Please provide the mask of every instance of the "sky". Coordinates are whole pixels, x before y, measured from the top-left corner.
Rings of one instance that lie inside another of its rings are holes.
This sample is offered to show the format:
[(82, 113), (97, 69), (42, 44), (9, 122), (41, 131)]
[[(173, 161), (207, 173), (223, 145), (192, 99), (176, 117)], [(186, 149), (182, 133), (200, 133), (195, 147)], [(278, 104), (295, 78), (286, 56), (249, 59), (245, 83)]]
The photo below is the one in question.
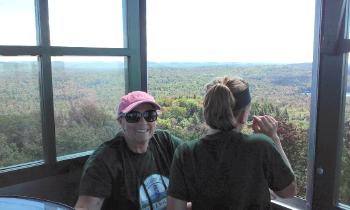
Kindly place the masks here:
[(253, 62), (312, 62), (315, 1), (309, 0), (188, 0), (147, 0), (148, 28), (148, 56), (150, 60), (166, 60), (170, 61), (174, 59), (193, 61), (230, 61)]
[[(240, 62), (289, 63), (312, 62), (315, 3), (315, 0), (165, 0), (147, 0), (147, 50), (148, 61), (159, 62)], [(51, 44), (55, 45), (76, 46), (122, 47), (123, 40), (122, 33), (122, 17), (121, 0), (49, 0), (49, 9)], [(0, 45), (35, 45), (35, 29), (34, 0), (0, 0), (0, 26), (3, 30), (0, 34)]]

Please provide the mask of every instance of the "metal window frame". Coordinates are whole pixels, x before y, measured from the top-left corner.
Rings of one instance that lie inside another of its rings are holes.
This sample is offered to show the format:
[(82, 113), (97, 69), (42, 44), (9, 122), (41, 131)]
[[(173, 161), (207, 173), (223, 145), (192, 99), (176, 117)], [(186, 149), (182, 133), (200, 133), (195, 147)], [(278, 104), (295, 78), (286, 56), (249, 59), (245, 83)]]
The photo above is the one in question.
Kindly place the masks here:
[(326, 210), (339, 209), (346, 209), (338, 204), (340, 161), (342, 149), (343, 133), (346, 88), (347, 78), (347, 54), (341, 49), (348, 32), (348, 21), (347, 0), (318, 0), (316, 10), (316, 23), (315, 28), (313, 72), (311, 111), (311, 118), (308, 159), (308, 175), (307, 204), (308, 209)]
[[(43, 157), (43, 161), (39, 161), (7, 167), (0, 170), (1, 187), (7, 186), (48, 176), (66, 173), (70, 165), (68, 160), (57, 157), (56, 152), (56, 148), (53, 95), (51, 56), (124, 56), (126, 69), (125, 74), (126, 92), (134, 90), (147, 90), (146, 41), (146, 30), (145, 26), (146, 16), (146, 4), (145, 0), (122, 0), (123, 8), (123, 22), (124, 48), (73, 47), (51, 46), (50, 41), (48, 14), (48, 0), (34, 0), (35, 9), (37, 40), (37, 46), (28, 46), (0, 45), (0, 56), (38, 56), (39, 72), (40, 100), (42, 127)], [(78, 157), (74, 155), (75, 160), (71, 159), (71, 162), (80, 162), (88, 157), (88, 153), (81, 153)]]

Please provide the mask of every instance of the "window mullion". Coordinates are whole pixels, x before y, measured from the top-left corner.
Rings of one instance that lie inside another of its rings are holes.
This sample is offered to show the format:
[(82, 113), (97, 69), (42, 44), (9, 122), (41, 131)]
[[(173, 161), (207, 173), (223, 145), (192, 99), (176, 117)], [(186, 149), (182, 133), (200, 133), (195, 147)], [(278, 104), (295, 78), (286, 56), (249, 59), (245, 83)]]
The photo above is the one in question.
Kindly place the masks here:
[(339, 169), (339, 161), (341, 150), (344, 119), (345, 98), (346, 88), (346, 68), (347, 64), (346, 55), (338, 52), (337, 48), (339, 40), (344, 36), (343, 24), (338, 24), (344, 14), (345, 6), (344, 8), (345, 1), (339, 1), (335, 2), (330, 0), (324, 0), (322, 5), (322, 9), (320, 29), (321, 32), (319, 41), (320, 49), (317, 57), (320, 59), (313, 61), (318, 63), (319, 67), (318, 74), (318, 81), (315, 80), (318, 92), (316, 96), (317, 103), (311, 104), (317, 107), (315, 134), (315, 152), (314, 160), (313, 171), (313, 186), (312, 195), (307, 197), (312, 199), (308, 201), (311, 202), (312, 209), (323, 210), (328, 210), (336, 208), (338, 190), (337, 186)]
[(146, 1), (142, 0), (123, 0), (124, 13), (124, 17), (126, 17), (124, 28), (125, 45), (130, 51), (130, 55), (127, 60), (126, 83), (126, 91), (129, 92), (135, 90), (140, 90), (147, 91), (147, 69), (146, 46)]
[(44, 159), (45, 163), (50, 164), (54, 164), (56, 161), (56, 151), (55, 134), (54, 115), (53, 98), (52, 81), (51, 58), (49, 54), (48, 55), (50, 44), (49, 32), (48, 9), (48, 0), (36, 0), (35, 3), (36, 18), (37, 36), (37, 42), (40, 47), (44, 49), (43, 51), (44, 53), (40, 55), (38, 60), (40, 68), (39, 73), (40, 71), (39, 79), (41, 102), (41, 109), (42, 129), (43, 149)]

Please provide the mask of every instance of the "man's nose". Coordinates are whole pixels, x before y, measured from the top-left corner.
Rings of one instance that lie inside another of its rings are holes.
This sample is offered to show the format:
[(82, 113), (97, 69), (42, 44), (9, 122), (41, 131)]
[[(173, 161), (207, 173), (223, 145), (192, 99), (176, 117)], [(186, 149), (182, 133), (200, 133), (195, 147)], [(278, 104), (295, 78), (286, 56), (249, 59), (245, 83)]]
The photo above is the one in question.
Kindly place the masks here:
[(147, 124), (147, 122), (143, 116), (141, 116), (140, 121), (139, 119), (138, 123)]

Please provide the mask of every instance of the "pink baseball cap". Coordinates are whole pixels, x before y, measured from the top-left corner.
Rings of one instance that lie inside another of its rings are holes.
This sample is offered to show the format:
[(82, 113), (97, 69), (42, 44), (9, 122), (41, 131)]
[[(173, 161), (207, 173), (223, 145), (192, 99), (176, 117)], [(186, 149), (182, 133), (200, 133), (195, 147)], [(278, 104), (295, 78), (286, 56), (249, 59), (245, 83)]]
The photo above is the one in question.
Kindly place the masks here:
[(147, 93), (142, 91), (133, 91), (122, 97), (121, 96), (121, 101), (118, 107), (117, 113), (118, 117), (119, 117), (121, 113), (127, 113), (139, 105), (144, 103), (148, 103), (154, 106), (156, 110), (160, 110), (160, 105), (158, 105), (155, 101), (154, 97)]

